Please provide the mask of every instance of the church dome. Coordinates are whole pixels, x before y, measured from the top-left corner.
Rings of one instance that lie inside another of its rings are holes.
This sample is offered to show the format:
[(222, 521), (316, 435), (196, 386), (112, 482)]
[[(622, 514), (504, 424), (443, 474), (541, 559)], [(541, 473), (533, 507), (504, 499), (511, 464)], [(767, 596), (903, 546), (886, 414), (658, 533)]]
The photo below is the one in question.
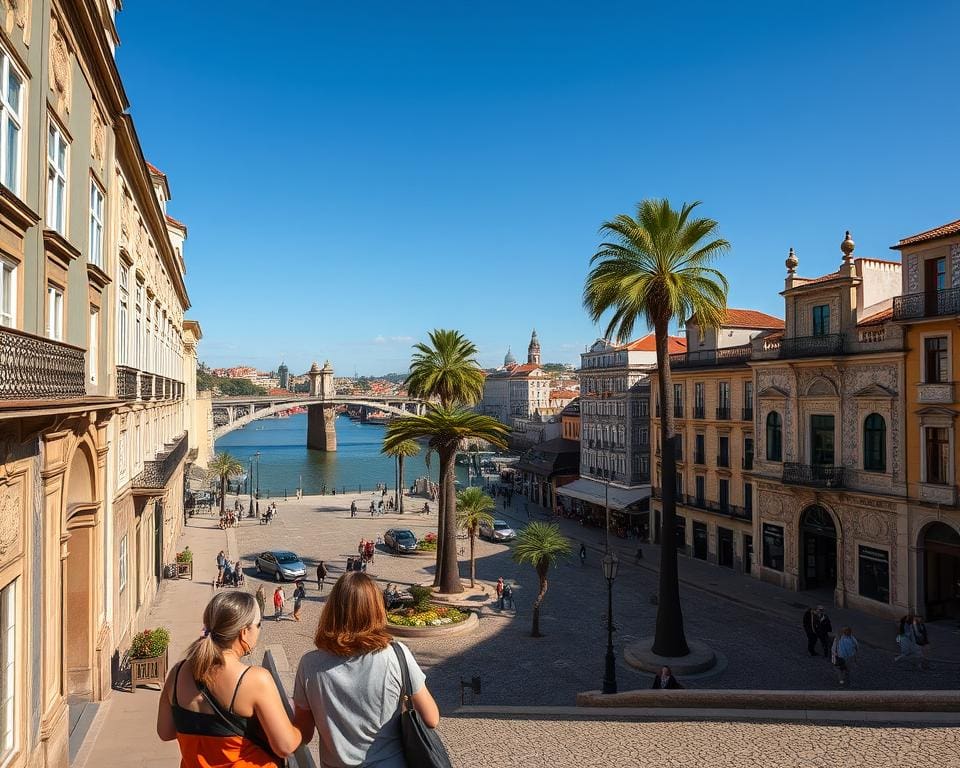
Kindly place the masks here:
[(510, 347), (508, 347), (508, 350), (504, 358), (504, 366), (516, 365), (516, 359), (513, 355)]

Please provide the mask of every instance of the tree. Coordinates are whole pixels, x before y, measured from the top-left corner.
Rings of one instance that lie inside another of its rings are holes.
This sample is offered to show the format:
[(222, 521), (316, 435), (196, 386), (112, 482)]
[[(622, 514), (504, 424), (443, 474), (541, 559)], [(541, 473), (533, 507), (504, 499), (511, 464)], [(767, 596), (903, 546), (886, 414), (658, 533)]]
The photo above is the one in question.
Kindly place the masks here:
[(225, 499), (227, 487), (227, 483), (230, 477), (243, 474), (244, 470), (243, 466), (237, 459), (227, 452), (223, 452), (215, 456), (208, 465), (208, 469), (216, 474), (220, 481), (221, 496), (220, 503), (220, 507), (221, 515), (225, 514)]
[(676, 447), (668, 341), (669, 321), (694, 319), (701, 329), (719, 327), (724, 319), (728, 286), (725, 276), (710, 264), (730, 247), (727, 241), (717, 237), (717, 221), (690, 216), (699, 203), (685, 203), (676, 211), (665, 199), (640, 201), (634, 218), (624, 213), (603, 224), (599, 232), (610, 240), (601, 244), (590, 262), (593, 266), (586, 279), (583, 302), (594, 323), (609, 310), (613, 311), (604, 335), (625, 344), (632, 336), (636, 322), (641, 319), (655, 331), (660, 411), (662, 520), (658, 610), (653, 652), (663, 656), (683, 656), (689, 653), (684, 631), (680, 600), (675, 541), (676, 499)]
[(396, 483), (395, 506), (400, 514), (404, 514), (403, 495), (403, 463), (405, 458), (416, 456), (420, 451), (420, 445), (414, 440), (407, 440), (396, 444), (390, 451), (385, 446), (381, 448), (381, 453), (391, 456), (395, 459), (395, 477)]
[(494, 519), (491, 513), (496, 507), (495, 500), (478, 487), (468, 487), (457, 494), (457, 523), (459, 527), (465, 528), (468, 534), (470, 543), (470, 582), (471, 588), (475, 587), (475, 540), (479, 529), (481, 525), (493, 526)]
[(539, 580), (539, 591), (532, 610), (533, 619), (531, 637), (542, 637), (539, 626), (540, 610), (548, 588), (547, 574), (551, 565), (570, 556), (572, 550), (570, 541), (562, 535), (558, 525), (553, 523), (532, 522), (519, 532), (513, 551), (513, 559), (520, 564), (528, 562), (534, 566)]
[(440, 514), (438, 520), (438, 547), (434, 585), (443, 593), (458, 593), (463, 591), (459, 575), (456, 547), (456, 512), (455, 459), (458, 446), (464, 439), (482, 439), (498, 447), (506, 447), (508, 428), (492, 417), (481, 415), (459, 407), (454, 408), (429, 404), (425, 414), (394, 419), (387, 426), (383, 447), (386, 452), (391, 452), (403, 441), (426, 438), (430, 449), (437, 451), (440, 462)]

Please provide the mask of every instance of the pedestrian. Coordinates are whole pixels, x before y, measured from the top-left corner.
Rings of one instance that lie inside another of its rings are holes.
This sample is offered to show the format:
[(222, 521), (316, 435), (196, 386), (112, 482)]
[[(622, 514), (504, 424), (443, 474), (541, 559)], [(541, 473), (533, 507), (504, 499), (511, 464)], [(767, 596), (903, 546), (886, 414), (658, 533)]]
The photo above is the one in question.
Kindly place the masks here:
[(504, 610), (504, 580), (502, 576), (497, 579), (498, 580), (496, 584), (496, 592), (498, 603), (498, 607), (500, 611)]
[(669, 666), (663, 666), (659, 674), (655, 677), (651, 689), (683, 689), (684, 687), (675, 678)]
[(818, 639), (814, 627), (814, 622), (816, 613), (816, 609), (810, 605), (803, 614), (802, 625), (807, 638), (807, 648), (810, 656), (817, 656), (816, 644)]
[(635, 555), (635, 563), (639, 564), (639, 563), (643, 558), (643, 552), (642, 547), (638, 545)]
[(319, 561), (317, 568), (317, 575), (318, 589), (322, 592), (324, 587), (325, 581), (326, 576), (327, 578), (327, 569), (323, 561)]
[[(297, 670), (294, 687), (295, 721), (302, 730), (303, 743), (310, 744), (315, 728), (319, 731), (320, 751), (325, 765), (405, 766), (399, 710), (405, 676), (412, 694), (407, 704), (416, 710), (426, 728), (435, 728), (439, 722), (439, 709), (425, 682), (425, 676), (410, 650), (402, 643), (394, 641), (386, 629), (386, 613), (382, 596), (373, 580), (362, 574), (346, 574), (334, 584), (321, 616), (314, 640), (315, 650), (303, 655)], [(402, 673), (401, 658), (407, 670), (406, 676)]]
[(240, 586), (244, 584), (244, 575), (241, 564), (240, 560), (235, 562), (233, 571), (234, 575), (234, 582), (235, 586)]
[(502, 593), (502, 599), (504, 607), (508, 605), (511, 610), (515, 610), (515, 606), (513, 600), (513, 586), (509, 583), (504, 583)]
[(256, 592), (255, 598), (259, 608), (261, 617), (265, 614), (266, 604), (266, 599), (265, 590), (263, 584), (260, 584)]
[(818, 605), (813, 620), (813, 625), (814, 631), (822, 647), (824, 658), (829, 658), (831, 653), (832, 641), (831, 637), (832, 629), (832, 624), (822, 605)]
[(351, 518), (355, 518), (357, 515), (357, 505), (356, 500), (353, 500), (350, 506)]
[(297, 580), (295, 583), (295, 587), (293, 593), (294, 604), (293, 613), (293, 617), (295, 621), (300, 621), (300, 613), (303, 600), (306, 594), (302, 580)]
[(900, 619), (898, 634), (896, 639), (900, 652), (895, 658), (895, 662), (910, 658), (916, 658), (920, 669), (927, 667), (923, 646), (926, 642), (926, 632), (925, 627), (920, 619), (909, 613)]
[(285, 597), (282, 586), (277, 586), (273, 595), (273, 599), (275, 614), (275, 621), (279, 622), (281, 619), (285, 602)]
[(929, 643), (929, 639), (926, 626), (921, 616), (914, 614), (913, 619), (914, 629), (917, 645), (919, 646), (922, 658), (921, 667), (925, 669), (930, 665), (927, 656)]
[(582, 566), (586, 565), (585, 564), (587, 553), (584, 543), (581, 543), (579, 554), (580, 561)]
[(371, 499), (369, 511), (369, 515), (371, 518), (375, 516), (376, 508), (375, 502)]
[(243, 663), (242, 657), (251, 655), (259, 640), (262, 615), (254, 598), (249, 592), (217, 593), (204, 609), (203, 634), (189, 646), (183, 659), (169, 671), (158, 703), (157, 734), (162, 741), (179, 741), (182, 768), (199, 768), (203, 766), (243, 766), (247, 768), (276, 768), (303, 742), (303, 734), (289, 719), (271, 674), (262, 667)]
[(831, 652), (831, 660), (838, 672), (839, 684), (846, 685), (849, 681), (849, 675), (859, 648), (858, 642), (854, 636), (850, 627), (844, 627), (833, 642)]

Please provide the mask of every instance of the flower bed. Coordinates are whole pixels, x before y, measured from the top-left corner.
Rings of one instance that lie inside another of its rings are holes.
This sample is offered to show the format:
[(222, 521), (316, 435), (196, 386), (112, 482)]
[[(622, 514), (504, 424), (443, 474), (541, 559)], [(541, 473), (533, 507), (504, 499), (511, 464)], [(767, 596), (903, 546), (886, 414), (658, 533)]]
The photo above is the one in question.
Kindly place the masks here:
[(437, 549), (437, 535), (431, 532), (426, 534), (424, 538), (417, 542), (417, 550), (423, 552), (435, 552)]
[(430, 605), (425, 611), (417, 608), (407, 608), (399, 609), (387, 614), (388, 623), (399, 626), (412, 627), (439, 626), (460, 623), (468, 619), (470, 615), (469, 611), (464, 611), (454, 607), (448, 607), (436, 605)]

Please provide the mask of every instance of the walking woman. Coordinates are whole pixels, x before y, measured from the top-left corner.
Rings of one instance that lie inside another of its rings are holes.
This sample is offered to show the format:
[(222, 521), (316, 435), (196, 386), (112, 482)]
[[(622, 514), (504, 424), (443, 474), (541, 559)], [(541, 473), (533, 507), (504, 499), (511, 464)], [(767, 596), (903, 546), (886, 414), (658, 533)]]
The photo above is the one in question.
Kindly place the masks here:
[(256, 592), (255, 597), (260, 613), (261, 617), (265, 614), (266, 608), (266, 596), (263, 584), (260, 584)]
[[(373, 580), (362, 572), (345, 573), (335, 584), (323, 609), (314, 641), (317, 650), (305, 654), (299, 663), (294, 686), (295, 720), (307, 744), (316, 730), (320, 733), (320, 766), (375, 766), (379, 768), (406, 768), (402, 747), (398, 706), (402, 687), (400, 665), (386, 628), (386, 616), (383, 599)], [(410, 651), (402, 643), (396, 643), (405, 658), (413, 693), (412, 704), (428, 727), (435, 728), (441, 718), (437, 704), (425, 684), (425, 676)]]
[(275, 613), (274, 616), (275, 621), (280, 621), (283, 613), (283, 608), (285, 604), (285, 595), (281, 586), (277, 586), (273, 596), (273, 601)]
[(832, 648), (831, 659), (838, 673), (839, 685), (846, 685), (849, 681), (850, 671), (859, 649), (859, 645), (850, 627), (844, 627), (839, 635), (835, 637)]
[(174, 666), (167, 677), (158, 705), (157, 732), (162, 741), (178, 740), (182, 759), (180, 768), (206, 768), (210, 766), (241, 768), (276, 768), (301, 744), (302, 734), (287, 718), (279, 692), (270, 673), (261, 667), (245, 665), (240, 659), (250, 654), (259, 639), (262, 616), (254, 597), (247, 592), (224, 592), (215, 595), (203, 612), (204, 634), (189, 647), (183, 660)]
[(304, 586), (302, 581), (298, 580), (295, 584), (293, 595), (294, 602), (293, 617), (295, 621), (301, 621), (300, 615), (302, 604), (306, 594)]

